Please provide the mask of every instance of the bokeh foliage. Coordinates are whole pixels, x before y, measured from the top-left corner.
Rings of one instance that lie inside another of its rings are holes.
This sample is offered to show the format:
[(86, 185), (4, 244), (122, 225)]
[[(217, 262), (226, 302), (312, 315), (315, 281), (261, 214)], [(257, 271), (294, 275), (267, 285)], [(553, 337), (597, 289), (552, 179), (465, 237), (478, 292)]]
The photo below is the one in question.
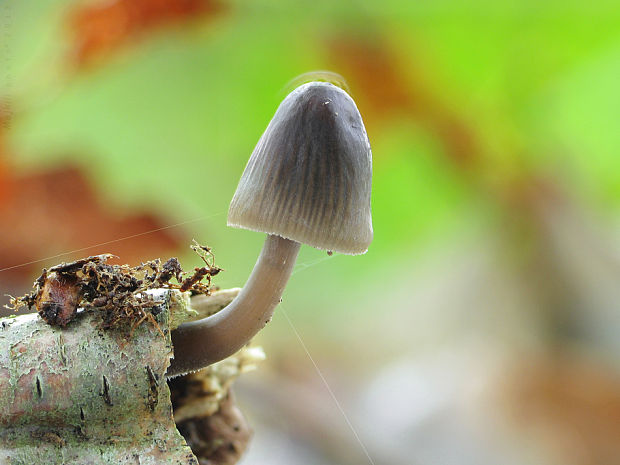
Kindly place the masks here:
[[(375, 168), (373, 203), (376, 240), (366, 257), (334, 257), (308, 269), (325, 254), (306, 248), (302, 251), (299, 279), (293, 279), (288, 294), (297, 311), (312, 320), (318, 311), (344, 307), (347, 317), (353, 314), (352, 306), (367, 310), (362, 301), (370, 288), (390, 285), (390, 270), (408, 264), (425, 247), (445, 237), (457, 237), (473, 225), (490, 222), (497, 194), (514, 180), (538, 173), (569, 180), (573, 189), (606, 213), (616, 213), (620, 204), (620, 134), (617, 115), (620, 104), (620, 11), (615, 2), (495, 2), (317, 1), (311, 2), (241, 1), (217, 2), (217, 7), (194, 18), (135, 33), (124, 42), (82, 66), (73, 59), (81, 31), (71, 26), (76, 11), (90, 2), (45, 1), (23, 2), (4, 0), (4, 72), (0, 72), (0, 87), (15, 114), (9, 135), (13, 169), (27, 172), (69, 161), (83, 167), (101, 197), (119, 212), (149, 205), (172, 223), (202, 218), (182, 226), (186, 234), (214, 247), (219, 264), (226, 269), (217, 282), (224, 287), (242, 284), (258, 252), (262, 235), (226, 228), (224, 214), (246, 160), (294, 76), (312, 69), (331, 69), (346, 76), (366, 122), (373, 150)], [(462, 160), (450, 148), (448, 122), (475, 142)]]

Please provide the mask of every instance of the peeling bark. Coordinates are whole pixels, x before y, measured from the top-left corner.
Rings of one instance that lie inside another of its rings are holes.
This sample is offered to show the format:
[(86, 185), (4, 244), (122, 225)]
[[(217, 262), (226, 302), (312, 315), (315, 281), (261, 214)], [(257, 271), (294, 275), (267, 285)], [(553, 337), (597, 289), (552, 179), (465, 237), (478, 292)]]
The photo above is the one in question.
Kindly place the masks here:
[(198, 458), (200, 465), (233, 465), (237, 463), (245, 451), (252, 436), (253, 432), (242, 413), (235, 405), (233, 393), (229, 391), (219, 405), (219, 409), (211, 415), (194, 417), (177, 423), (179, 429)]

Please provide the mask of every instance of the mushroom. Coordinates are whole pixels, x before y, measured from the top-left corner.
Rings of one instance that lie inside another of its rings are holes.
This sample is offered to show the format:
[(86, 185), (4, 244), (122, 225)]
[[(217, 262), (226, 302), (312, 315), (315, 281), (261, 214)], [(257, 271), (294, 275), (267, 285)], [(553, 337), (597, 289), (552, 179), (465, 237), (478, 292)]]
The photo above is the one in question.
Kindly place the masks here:
[(310, 82), (298, 87), (284, 99), (252, 153), (230, 205), (228, 216), (228, 226), (268, 233), (262, 251), (246, 284), (236, 298), (218, 313), (197, 321), (184, 323), (171, 333), (175, 356), (166, 374), (170, 377), (200, 369), (235, 353), (269, 322), (291, 274), (301, 243), (320, 249), (354, 255), (365, 253), (373, 237), (370, 204), (372, 166), (371, 149), (360, 113), (351, 97), (341, 88), (326, 82)]

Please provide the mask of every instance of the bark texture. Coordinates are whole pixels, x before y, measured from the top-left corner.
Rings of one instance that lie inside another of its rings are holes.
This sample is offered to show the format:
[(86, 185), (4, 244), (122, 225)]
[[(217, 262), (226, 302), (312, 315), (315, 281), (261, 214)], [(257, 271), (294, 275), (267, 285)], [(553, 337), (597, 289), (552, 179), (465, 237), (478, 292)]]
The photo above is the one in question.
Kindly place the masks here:
[(141, 324), (130, 337), (129, 330), (100, 330), (100, 316), (95, 312), (80, 314), (64, 329), (50, 326), (34, 313), (0, 320), (0, 464), (17, 465), (38, 463), (53, 464), (198, 464), (197, 460), (175, 426), (165, 374), (172, 354), (169, 325), (171, 291), (157, 291), (157, 300), (162, 302), (150, 310), (163, 334), (151, 321)]

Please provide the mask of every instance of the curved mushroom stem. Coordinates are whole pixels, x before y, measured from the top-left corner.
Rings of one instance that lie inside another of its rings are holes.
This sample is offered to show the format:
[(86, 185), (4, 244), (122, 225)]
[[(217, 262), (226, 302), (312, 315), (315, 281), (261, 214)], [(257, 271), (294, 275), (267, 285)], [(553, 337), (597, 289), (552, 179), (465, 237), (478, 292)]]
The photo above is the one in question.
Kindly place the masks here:
[(216, 314), (200, 320), (182, 324), (172, 332), (172, 341), (174, 349), (174, 356), (165, 376), (171, 377), (198, 370), (232, 355), (250, 341), (252, 337), (270, 321), (275, 307), (280, 302), (282, 294), (294, 266), (301, 244), (275, 235), (268, 235), (260, 255), (248, 280), (238, 296), (227, 306)]

